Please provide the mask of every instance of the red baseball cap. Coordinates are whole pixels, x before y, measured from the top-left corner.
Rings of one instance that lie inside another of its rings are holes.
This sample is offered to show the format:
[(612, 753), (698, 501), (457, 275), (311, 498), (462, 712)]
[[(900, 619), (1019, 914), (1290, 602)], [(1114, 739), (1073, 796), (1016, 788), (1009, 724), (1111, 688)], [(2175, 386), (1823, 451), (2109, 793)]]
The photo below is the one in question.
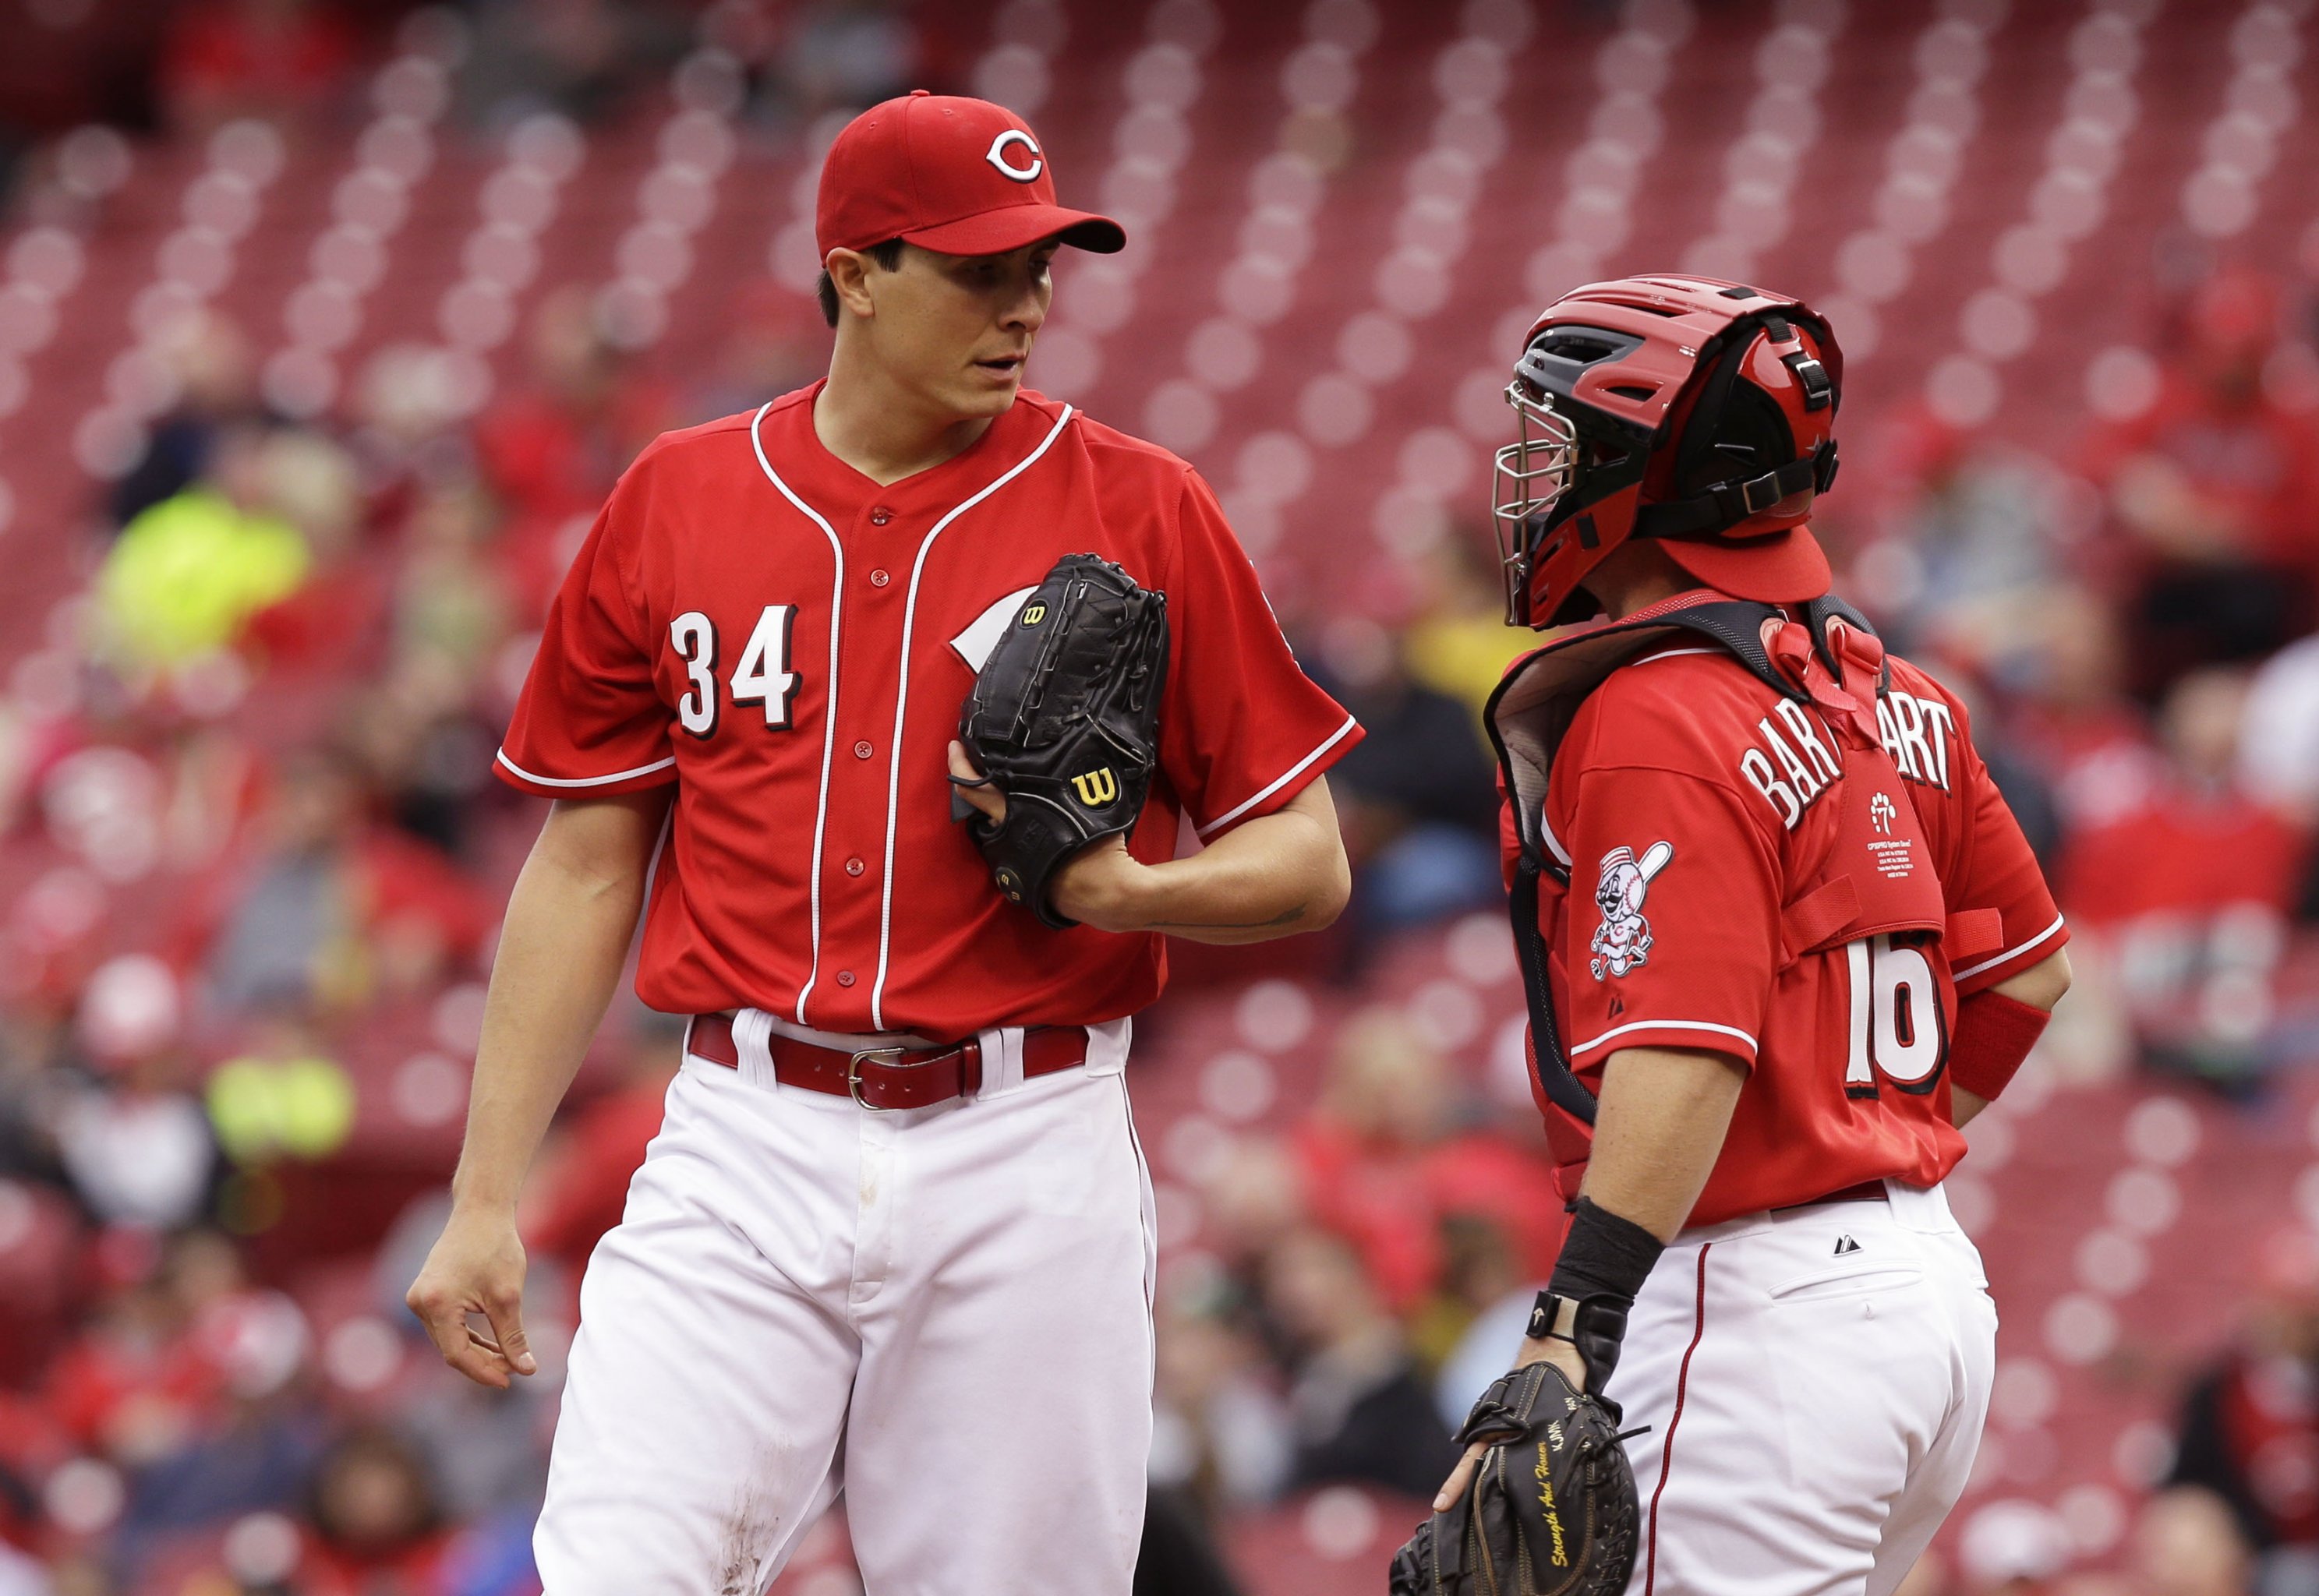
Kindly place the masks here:
[(1829, 561), (1809, 526), (1796, 526), (1742, 542), (1664, 540), (1657, 545), (1673, 562), (1694, 578), (1732, 597), (1774, 604), (1809, 600), (1828, 593), (1833, 581)]
[(998, 104), (969, 97), (935, 95), (919, 89), (864, 111), (839, 134), (827, 153), (820, 178), (817, 209), (817, 239), (822, 254), (837, 248), (862, 249), (896, 239), (945, 255), (1003, 254), (1050, 238), (1101, 254), (1124, 248), (1125, 230), (1113, 219), (1058, 205), (1049, 158), (1025, 122)]

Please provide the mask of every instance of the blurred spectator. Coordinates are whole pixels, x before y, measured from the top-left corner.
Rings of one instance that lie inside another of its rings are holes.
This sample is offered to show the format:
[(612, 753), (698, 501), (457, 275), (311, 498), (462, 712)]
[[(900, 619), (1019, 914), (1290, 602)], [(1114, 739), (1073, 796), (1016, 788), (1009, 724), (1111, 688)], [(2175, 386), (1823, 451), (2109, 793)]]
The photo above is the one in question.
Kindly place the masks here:
[(1468, 706), (1479, 728), (1482, 708), (1513, 660), (1538, 645), (1538, 636), (1505, 623), (1505, 596), (1495, 564), (1484, 564), (1484, 556), (1494, 559), (1489, 537), (1474, 528), (1459, 527), (1433, 545), (1416, 564), (1414, 584), (1421, 598), (1402, 636), (1402, 655), (1412, 680)]
[(537, 110), (555, 110), (586, 124), (610, 118), (637, 86), (661, 78), (684, 46), (686, 29), (684, 14), (668, 7), (618, 0), (481, 0), (470, 8), (474, 26), (470, 58), (461, 76), (461, 97), (477, 122), (503, 127)]
[(1182, 1270), (1167, 1279), (1160, 1299), (1154, 1439), (1150, 1472), (1155, 1485), (1183, 1495), (1207, 1512), (1269, 1501), (1284, 1487), (1294, 1459), (1288, 1414), (1267, 1381), (1263, 1348), (1229, 1310), (1222, 1282)]
[(97, 577), (96, 592), (109, 653), (135, 676), (180, 667), (236, 643), (252, 616), (293, 594), (308, 574), (311, 557), (305, 539), (272, 501), (266, 432), (239, 424), (220, 436), (208, 482), (198, 482), (140, 512), (121, 533)]
[(263, 453), (264, 503), (296, 528), (308, 551), (309, 567), (295, 589), (251, 616), (245, 636), (246, 650), (257, 663), (293, 681), (336, 681), (356, 671), (374, 669), (387, 604), (388, 576), (379, 551), (365, 550), (356, 542), (363, 509), (354, 459), (336, 441), (317, 431), (281, 427), (268, 435)]
[[(2113, 613), (2092, 591), (2072, 583), (2034, 589), (1978, 611), (1979, 630), (1966, 635), (1952, 626), (1943, 647), (1970, 661), (1990, 685), (2001, 726), (2013, 741), (2035, 749), (2053, 791), (2063, 833), (2117, 822), (2146, 805), (2164, 775), (2163, 762), (2151, 743), (2147, 715), (2124, 690), (2123, 645)], [(1976, 740), (1990, 716), (1976, 719)]]
[(209, 945), (210, 997), (227, 1011), (347, 1004), (374, 990), (417, 990), (474, 959), (496, 918), (492, 900), (433, 848), (405, 833), (368, 822), (354, 765), (320, 751), (296, 753), (286, 760), (247, 857), (222, 873), (213, 920), (197, 919), (190, 933), (197, 945)]
[[(1409, 1313), (1447, 1284), (1458, 1304), (1432, 1337), (1438, 1355), (1462, 1328), (1463, 1321), (1519, 1277), (1544, 1275), (1560, 1244), (1562, 1204), (1545, 1159), (1486, 1132), (1461, 1126), (1456, 1079), (1447, 1059), (1396, 1009), (1375, 1006), (1349, 1017), (1339, 1030), (1328, 1080), (1315, 1112), (1295, 1129), (1295, 1144), (1312, 1215), (1357, 1248), (1370, 1279), (1389, 1309)], [(1452, 1282), (1447, 1228), (1463, 1221), (1468, 1280)]]
[(1331, 790), (1357, 880), (1350, 913), (1364, 941), (1502, 899), (1492, 769), (1467, 705), (1412, 682), (1402, 664), (1393, 635), (1366, 618), (1348, 617), (1333, 624), (1323, 639), (1317, 676), (1360, 721), (1367, 735), (1331, 771)]
[(2197, 1487), (2182, 1486), (2163, 1491), (2144, 1504), (2134, 1533), (2129, 1584), (2135, 1596), (2290, 1596), (2287, 1591), (2270, 1592), (2256, 1582), (2247, 1546), (2227, 1506), (2215, 1494)]
[(1291, 1352), (1293, 1376), (1289, 1395), (1296, 1442), (1289, 1484), (1299, 1487), (1341, 1481), (1371, 1483), (1417, 1498), (1436, 1490), (1458, 1454), (1418, 1375), (1401, 1328), (1385, 1311), (1351, 1246), (1326, 1231), (1308, 1229), (1288, 1239), (1268, 1260), (1264, 1304)]
[(314, 1470), (309, 1510), (313, 1533), (299, 1572), (301, 1591), (314, 1596), (452, 1596), (447, 1573), (452, 1542), (434, 1485), (419, 1454), (387, 1429), (366, 1427), (342, 1436), (331, 1443)]
[(689, 407), (693, 420), (704, 421), (756, 408), (768, 400), (817, 381), (826, 366), (830, 337), (812, 297), (776, 282), (762, 280), (746, 285), (735, 293), (732, 331), (717, 350), (717, 370)]
[(499, 498), (505, 520), (499, 540), (501, 565), (528, 618), (539, 617), (614, 482), (642, 447), (675, 421), (672, 398), (663, 385), (640, 374), (605, 335), (591, 294), (573, 284), (547, 293), (533, 314), (525, 349), (528, 376), (478, 421), (474, 439), (485, 482)]
[(253, 356), (246, 336), (236, 323), (213, 310), (201, 310), (175, 321), (156, 345), (178, 393), (175, 404), (149, 425), (143, 453), (111, 488), (107, 508), (113, 525), (124, 526), (146, 509), (186, 490), (208, 470), (220, 430), (232, 423), (256, 421), (260, 415)]
[(194, 1231), (175, 1241), (158, 1267), (126, 1246), (113, 1248), (120, 1282), (103, 1301), (89, 1328), (60, 1358), (46, 1386), (45, 1405), (73, 1444), (126, 1474), (129, 1489), (116, 1551), (131, 1586), (138, 1564), (168, 1534), (239, 1511), (285, 1503), (294, 1496), (313, 1452), (316, 1417), (299, 1381), (311, 1347), (303, 1318), (285, 1296), (248, 1286), (231, 1246), (214, 1233)]
[[(2307, 837), (2319, 834), (2319, 635), (2286, 648), (2257, 670), (2251, 683), (2242, 719), (2238, 763), (2239, 779), (2246, 792), (2295, 823)], [(2319, 924), (2319, 849), (2314, 849), (2306, 865), (2294, 909), (2297, 919), (2307, 924)]]
[(179, 131), (197, 137), (237, 116), (296, 121), (315, 116), (346, 90), (357, 43), (352, 25), (337, 7), (314, 0), (197, 0), (176, 8), (160, 65), (161, 93), (171, 121)]
[(2248, 661), (2271, 652), (2310, 626), (2314, 574), (2319, 574), (2319, 426), (2307, 412), (2283, 405), (2265, 388), (2264, 367), (2278, 343), (2280, 290), (2275, 281), (2241, 268), (2218, 273), (2196, 290), (2164, 361), (2158, 396), (2142, 414), (2100, 430), (2088, 449), (2087, 470), (2106, 494), (2112, 517), (2134, 542), (2130, 654), (2137, 690), (2153, 698), (2179, 674), (2200, 664)]
[(2238, 787), (2237, 771), (2246, 681), (2239, 672), (2206, 668), (2184, 676), (2169, 693), (2159, 719), (2166, 771), (2143, 807), (2108, 824), (2083, 825), (2071, 838), (2061, 885), (2074, 924), (2116, 962), (2145, 1044), (2157, 1060), (2233, 1088), (2250, 1085), (2267, 1063), (2262, 1048), (2274, 1007), (2270, 983), (2285, 946), (2286, 921), (2309, 839)]
[(1529, 1313), (1545, 1280), (1536, 1278), (1503, 1293), (1472, 1315), (1458, 1339), (1440, 1360), (1432, 1390), (1436, 1411), (1444, 1425), (1453, 1430), (1462, 1425), (1474, 1405), (1493, 1382), (1509, 1369), (1527, 1332)]
[[(2254, 1290), (2233, 1347), (2193, 1382), (2185, 1399), (2168, 1484), (2225, 1505), (2248, 1548), (2298, 1580), (2264, 1580), (2265, 1591), (2282, 1596), (2289, 1583), (2305, 1591), (2319, 1588), (2319, 1243), (2300, 1228), (2278, 1231), (2267, 1239), (2259, 1257)], [(2197, 1516), (2190, 1508), (2176, 1508), (2173, 1514), (2188, 1523)]]
[(309, 1380), (312, 1336), (302, 1313), (286, 1294), (248, 1285), (231, 1245), (215, 1233), (194, 1232), (174, 1245), (166, 1276), (178, 1346), (201, 1372), (198, 1383), (186, 1391), (183, 1420), (191, 1428), (177, 1445), (132, 1468), (121, 1547), (131, 1565), (173, 1534), (214, 1523), (234, 1513), (286, 1505), (294, 1499), (319, 1443), (321, 1423)]
[(919, 86), (921, 59), (917, 30), (907, 8), (884, 0), (841, 0), (837, 3), (808, 9), (797, 16), (780, 63), (780, 81), (798, 116), (808, 121), (831, 108), (858, 108), (874, 104)]
[(191, 1222), (208, 1208), (217, 1152), (206, 1118), (190, 1088), (190, 1073), (180, 1039), (182, 1014), (175, 978), (159, 960), (145, 955), (122, 955), (99, 967), (84, 989), (73, 1038), (85, 1069), (73, 1072), (39, 1104), (42, 1128), (72, 1190), (94, 1220), (170, 1231)]
[[(284, 1157), (317, 1161), (340, 1150), (353, 1125), (356, 1105), (355, 1087), (344, 1069), (296, 1021), (278, 1019), (262, 1024), (255, 1045), (220, 1063), (209, 1077), (205, 1096), (211, 1121), (224, 1152), (243, 1168), (259, 1168)], [(271, 1222), (270, 1214), (251, 1217)]]
[(2319, 635), (2314, 635), (2279, 652), (2253, 672), (2243, 710), (2238, 761), (2238, 779), (2249, 794), (2308, 827), (2319, 825)]
[(2047, 460), (2022, 450), (1968, 438), (1923, 414), (1908, 414), (1890, 426), (1895, 432), (1917, 434), (1908, 442), (1888, 437), (1882, 447), (1908, 463), (1881, 483), (1872, 465), (1860, 491), (1869, 496), (1883, 486), (1874, 540), (1857, 556), (1858, 601), (1873, 605), (1893, 646), (1907, 652), (1945, 638), (1959, 626), (1972, 627), (1992, 602), (2020, 595), (2050, 582), (2073, 518), (2072, 496), (2083, 488)]
[(58, 1190), (34, 1182), (0, 1178), (0, 1543), (8, 1537), (12, 1518), (6, 1500), (11, 1466), (23, 1462), (23, 1450), (34, 1443), (33, 1423), (12, 1410), (9, 1391), (30, 1386), (63, 1341), (87, 1290), (86, 1237), (70, 1203)]
[(101, 1222), (137, 1223), (167, 1230), (184, 1224), (205, 1211), (211, 1194), (217, 1152), (207, 1117), (192, 1092), (184, 1055), (172, 1049), (155, 1051), (128, 1063), (117, 1076), (72, 1092), (58, 1107), (54, 1126), (56, 1144), (77, 1195), (90, 1213)]
[(1958, 1547), (1964, 1588), (1974, 1596), (2041, 1596), (2052, 1589), (2052, 1582), (2068, 1564), (2070, 1551), (2067, 1532), (2053, 1512), (2036, 1503), (2016, 1499), (2001, 1499), (1976, 1507), (1959, 1527)]

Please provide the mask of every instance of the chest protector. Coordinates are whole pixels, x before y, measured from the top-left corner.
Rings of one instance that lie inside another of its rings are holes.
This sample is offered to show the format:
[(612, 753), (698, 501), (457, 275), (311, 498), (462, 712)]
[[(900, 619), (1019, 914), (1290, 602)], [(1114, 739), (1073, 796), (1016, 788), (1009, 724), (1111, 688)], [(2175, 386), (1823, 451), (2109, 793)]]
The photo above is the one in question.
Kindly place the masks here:
[(1773, 606), (1735, 600), (1710, 600), (1611, 624), (1544, 647), (1518, 663), (1488, 699), (1485, 715), (1515, 822), (1520, 852), (1510, 893), (1510, 912), (1529, 1010), (1535, 1067), (1546, 1098), (1585, 1125), (1594, 1122), (1596, 1099), (1572, 1070), (1559, 1036), (1548, 978), (1549, 942), (1539, 923), (1540, 878), (1549, 875), (1567, 888), (1571, 871), (1545, 847), (1543, 813), (1553, 762), (1584, 699), (1617, 669), (1674, 642), (1719, 646), (1764, 685), (1818, 717), (1831, 730), (1841, 772), (1824, 801), (1839, 806), (1834, 844), (1800, 871), (1782, 907), (1782, 966), (1861, 938), (1888, 933), (1927, 933), (1940, 938), (1951, 960), (1998, 946), (2002, 930), (1993, 909), (1950, 916), (1915, 806), (1878, 731), (1877, 701), (1890, 683), (1882, 647), (1862, 616), (1829, 596), (1800, 607), (1800, 622)]

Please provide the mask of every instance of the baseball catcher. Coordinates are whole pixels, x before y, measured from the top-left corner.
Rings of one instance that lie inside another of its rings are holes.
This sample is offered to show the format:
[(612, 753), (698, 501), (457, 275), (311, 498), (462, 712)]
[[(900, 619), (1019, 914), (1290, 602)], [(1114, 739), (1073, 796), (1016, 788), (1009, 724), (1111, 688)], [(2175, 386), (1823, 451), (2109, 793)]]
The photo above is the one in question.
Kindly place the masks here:
[[(1511, 925), (1525, 984), (1534, 1087), (1572, 1219), (1513, 1365), (1465, 1427), (1467, 1450), (1396, 1567), (1397, 1591), (1658, 1591), (1692, 1596), (1890, 1596), (1966, 1484), (1991, 1393), (1996, 1318), (1974, 1244), (1950, 1213), (1941, 1183), (1968, 1150), (1959, 1128), (2008, 1084), (2068, 984), (2067, 931), (2017, 825), (1972, 744), (1965, 705), (1837, 600), (1809, 518), (1834, 482), (1845, 365), (1833, 327), (1805, 303), (1742, 284), (1656, 275), (1578, 287), (1532, 324), (1507, 390), (1517, 440), (1499, 453), (1496, 506), (1511, 623), (1544, 628), (1600, 619), (1516, 661), (1487, 706), (1502, 780)], [(1650, 1433), (1621, 1453), (1611, 1413)]]

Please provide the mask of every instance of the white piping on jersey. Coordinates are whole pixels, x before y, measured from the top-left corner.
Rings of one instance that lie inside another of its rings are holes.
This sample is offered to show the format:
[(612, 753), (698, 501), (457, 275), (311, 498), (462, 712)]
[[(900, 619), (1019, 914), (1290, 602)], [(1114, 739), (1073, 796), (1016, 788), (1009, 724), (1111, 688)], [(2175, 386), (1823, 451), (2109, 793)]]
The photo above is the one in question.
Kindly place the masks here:
[(844, 556), (841, 542), (828, 521), (791, 490), (773, 469), (762, 447), (759, 424), (772, 404), (770, 401), (753, 416), (750, 429), (753, 452), (764, 473), (782, 496), (821, 529), (832, 547), (835, 567), (829, 627), (829, 667), (824, 744), (812, 844), (809, 890), (809, 918), (812, 950), (808, 979), (799, 989), (794, 1014), (799, 1023), (805, 1023), (806, 1002), (817, 979), (821, 923), (820, 890), (828, 790), (837, 721), (840, 618), (844, 590)]
[(2057, 915), (2056, 919), (2042, 932), (2016, 947), (2001, 952), (1967, 967), (1952, 970), (1952, 980), (1962, 980), (2006, 962), (2040, 945), (2061, 931), (2064, 922), (2062, 916)]
[(1569, 1048), (1568, 1056), (1574, 1058), (1595, 1049), (1616, 1037), (1639, 1031), (1651, 1030), (1698, 1031), (1728, 1036), (1745, 1042), (1752, 1053), (1758, 1046), (1755, 1036), (1738, 1029), (1713, 1023), (1666, 1020), (1645, 1020), (1615, 1027), (1589, 1041)]
[(1630, 663), (1634, 664), (1647, 663), (1656, 660), (1691, 655), (1728, 654), (1728, 650), (1717, 646), (1697, 646), (1692, 647), (1671, 648), (1648, 654)]
[(945, 528), (961, 515), (997, 491), (1042, 458), (1074, 416), (1075, 409), (1067, 402), (1050, 432), (1028, 455), (943, 515), (934, 526), (921, 544), (914, 562), (906, 601), (894, 729), (889, 751), (889, 808), (883, 866), (879, 963), (870, 1005), (872, 1027), (883, 1031), (882, 993), (889, 969), (896, 834), (898, 811), (898, 786), (909, 680), (910, 648), (919, 583), (929, 551)]
[(674, 755), (634, 769), (597, 777), (569, 779), (552, 778), (535, 774), (516, 764), (502, 749), (496, 755), (497, 762), (523, 780), (545, 786), (565, 789), (578, 789), (604, 785), (655, 772), (672, 766), (676, 762)]
[(663, 822), (649, 859), (645, 882), (643, 905), (639, 912), (640, 920), (648, 915), (652, 894), (656, 879), (658, 868), (672, 838), (676, 803), (672, 801), (664, 814)]
[(1195, 828), (1202, 838), (1229, 824), (1269, 797), (1308, 768), (1355, 728), (1357, 721), (1349, 715), (1345, 723), (1304, 757), (1266, 787), (1215, 820)]
[(1538, 807), (1538, 823), (1541, 838), (1558, 862), (1566, 869), (1574, 867), (1572, 856), (1553, 832), (1548, 816), (1548, 804), (1542, 799)]

